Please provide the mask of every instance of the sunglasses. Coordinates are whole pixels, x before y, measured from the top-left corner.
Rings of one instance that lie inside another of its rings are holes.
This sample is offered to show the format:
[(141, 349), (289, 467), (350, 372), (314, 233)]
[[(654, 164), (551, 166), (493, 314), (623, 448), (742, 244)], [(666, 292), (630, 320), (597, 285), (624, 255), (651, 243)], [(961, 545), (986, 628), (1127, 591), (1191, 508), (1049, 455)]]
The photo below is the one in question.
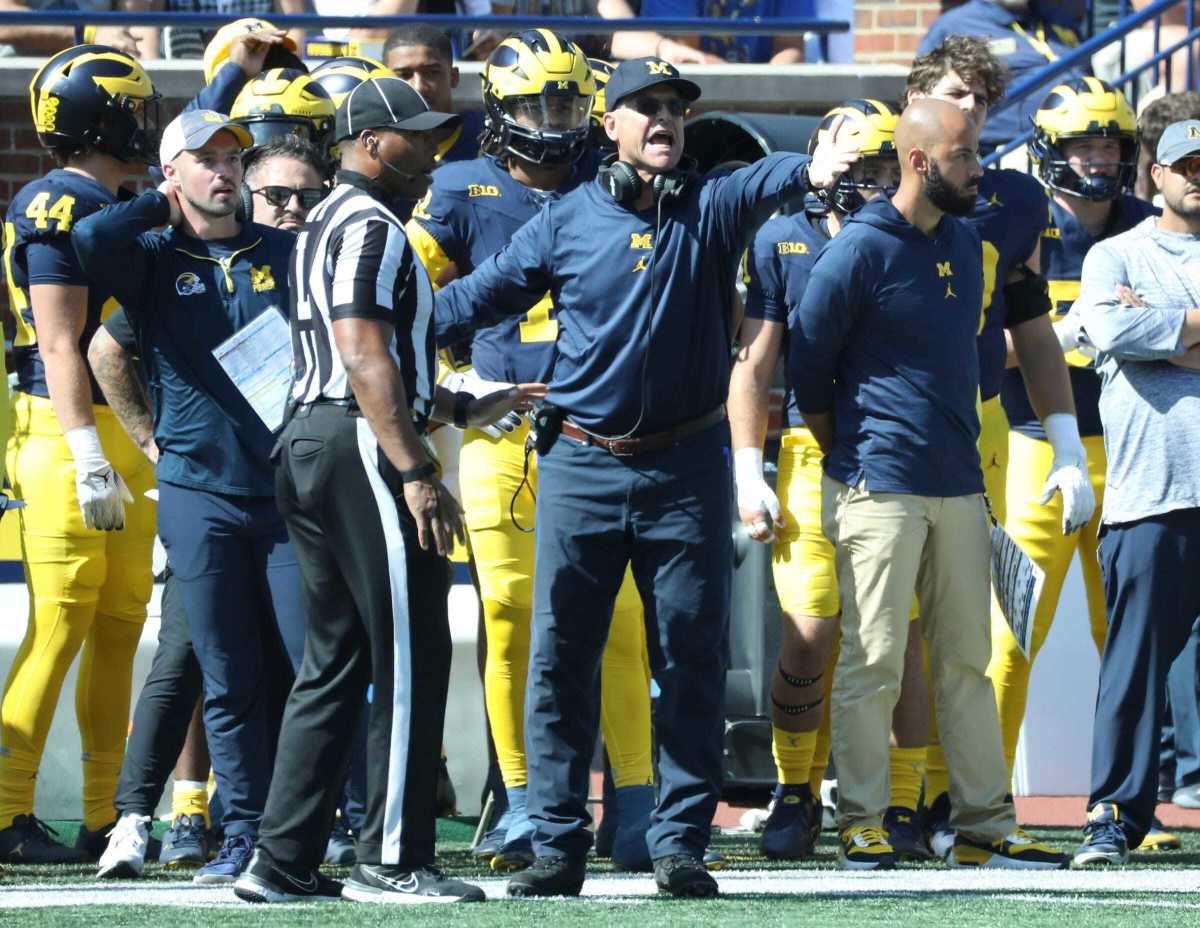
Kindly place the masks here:
[(1182, 158), (1177, 160), (1172, 164), (1168, 166), (1173, 171), (1180, 174), (1185, 177), (1192, 177), (1200, 172), (1200, 156), (1195, 155)]
[(262, 195), (270, 204), (276, 207), (284, 207), (289, 203), (293, 195), (297, 196), (303, 209), (312, 209), (325, 198), (328, 191), (324, 188), (292, 188), (284, 186), (270, 185), (251, 191), (253, 193)]
[(675, 97), (667, 99), (660, 99), (649, 96), (641, 96), (630, 100), (626, 105), (630, 107), (643, 116), (651, 118), (657, 116), (661, 109), (665, 107), (671, 117), (676, 118), (681, 118), (687, 115), (689, 108), (688, 104), (682, 99)]

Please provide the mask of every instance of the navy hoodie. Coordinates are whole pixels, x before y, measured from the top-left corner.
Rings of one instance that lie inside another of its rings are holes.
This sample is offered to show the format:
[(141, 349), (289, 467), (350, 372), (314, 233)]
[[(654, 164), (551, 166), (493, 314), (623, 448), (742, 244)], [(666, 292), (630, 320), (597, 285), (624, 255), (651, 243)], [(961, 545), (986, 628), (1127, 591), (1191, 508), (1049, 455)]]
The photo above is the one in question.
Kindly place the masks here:
[(968, 223), (945, 214), (931, 238), (909, 223), (887, 198), (876, 198), (852, 216), (841, 233), (824, 248), (814, 266), (791, 334), (788, 375), (801, 412), (834, 413), (835, 445), (824, 461), (827, 475), (852, 487), (864, 482), (868, 490), (950, 498), (984, 491), (977, 444), (980, 429), (977, 404), (979, 377), (976, 337), (981, 317), (983, 278), (980, 239)]

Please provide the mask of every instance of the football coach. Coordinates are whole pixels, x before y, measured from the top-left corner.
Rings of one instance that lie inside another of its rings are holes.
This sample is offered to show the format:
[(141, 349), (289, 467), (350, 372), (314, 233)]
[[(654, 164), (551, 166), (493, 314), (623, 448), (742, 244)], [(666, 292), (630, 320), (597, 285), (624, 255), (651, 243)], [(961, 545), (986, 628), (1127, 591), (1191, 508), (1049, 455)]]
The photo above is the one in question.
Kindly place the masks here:
[(557, 360), (545, 406), (536, 415), (540, 493), (537, 521), (533, 632), (526, 706), (526, 749), (529, 760), (529, 810), (538, 860), (508, 883), (509, 895), (578, 895), (591, 839), (586, 808), (589, 765), (597, 728), (598, 671), (618, 587), (629, 563), (645, 605), (652, 664), (661, 692), (658, 709), (660, 796), (647, 837), (659, 889), (677, 896), (713, 896), (718, 887), (702, 863), (718, 798), (732, 561), (729, 435), (724, 406), (730, 371), (732, 300), (738, 261), (756, 227), (784, 202), (801, 200), (814, 187), (827, 187), (857, 156), (844, 144), (819, 149), (813, 157), (779, 153), (728, 175), (699, 177), (683, 161), (684, 117), (701, 90), (665, 61), (650, 56), (621, 63), (608, 84), (604, 130), (618, 148), (592, 182), (549, 204), (516, 233), (508, 247), (436, 294), (435, 321), (439, 346), (454, 343), (504, 316), (524, 314), (550, 291), (558, 318)]

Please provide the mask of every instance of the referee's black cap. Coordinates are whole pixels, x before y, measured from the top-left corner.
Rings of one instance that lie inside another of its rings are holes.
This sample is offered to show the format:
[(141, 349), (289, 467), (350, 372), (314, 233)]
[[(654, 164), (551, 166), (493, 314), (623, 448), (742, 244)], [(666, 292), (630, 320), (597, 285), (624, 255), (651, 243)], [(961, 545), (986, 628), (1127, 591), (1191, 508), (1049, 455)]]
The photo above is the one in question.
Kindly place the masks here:
[(348, 93), (336, 111), (335, 130), (335, 142), (354, 137), (364, 130), (384, 128), (411, 131), (427, 131), (443, 128), (455, 128), (462, 122), (458, 115), (431, 111), (422, 96), (406, 82), (398, 78), (381, 77), (365, 80)]
[(607, 107), (610, 111), (618, 106), (622, 100), (637, 92), (659, 84), (668, 84), (676, 88), (682, 98), (692, 103), (702, 95), (699, 85), (682, 77), (675, 66), (660, 58), (650, 56), (624, 61), (614, 70), (605, 88), (605, 96)]

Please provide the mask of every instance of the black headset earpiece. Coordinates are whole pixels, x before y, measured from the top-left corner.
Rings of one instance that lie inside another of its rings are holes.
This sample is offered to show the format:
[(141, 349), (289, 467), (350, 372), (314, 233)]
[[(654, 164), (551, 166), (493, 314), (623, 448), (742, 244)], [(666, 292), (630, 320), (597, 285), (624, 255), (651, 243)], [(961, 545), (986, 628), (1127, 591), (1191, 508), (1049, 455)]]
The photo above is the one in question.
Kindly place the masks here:
[[(603, 162), (599, 172), (604, 187), (617, 202), (627, 204), (636, 200), (643, 188), (643, 181), (635, 169), (629, 164), (612, 155)], [(695, 159), (685, 155), (675, 170), (654, 176), (651, 186), (655, 205), (660, 202), (669, 203), (683, 196), (699, 168)]]
[(253, 221), (253, 207), (252, 192), (248, 185), (243, 182), (240, 185), (239, 202), (236, 217), (240, 222), (248, 222)]

